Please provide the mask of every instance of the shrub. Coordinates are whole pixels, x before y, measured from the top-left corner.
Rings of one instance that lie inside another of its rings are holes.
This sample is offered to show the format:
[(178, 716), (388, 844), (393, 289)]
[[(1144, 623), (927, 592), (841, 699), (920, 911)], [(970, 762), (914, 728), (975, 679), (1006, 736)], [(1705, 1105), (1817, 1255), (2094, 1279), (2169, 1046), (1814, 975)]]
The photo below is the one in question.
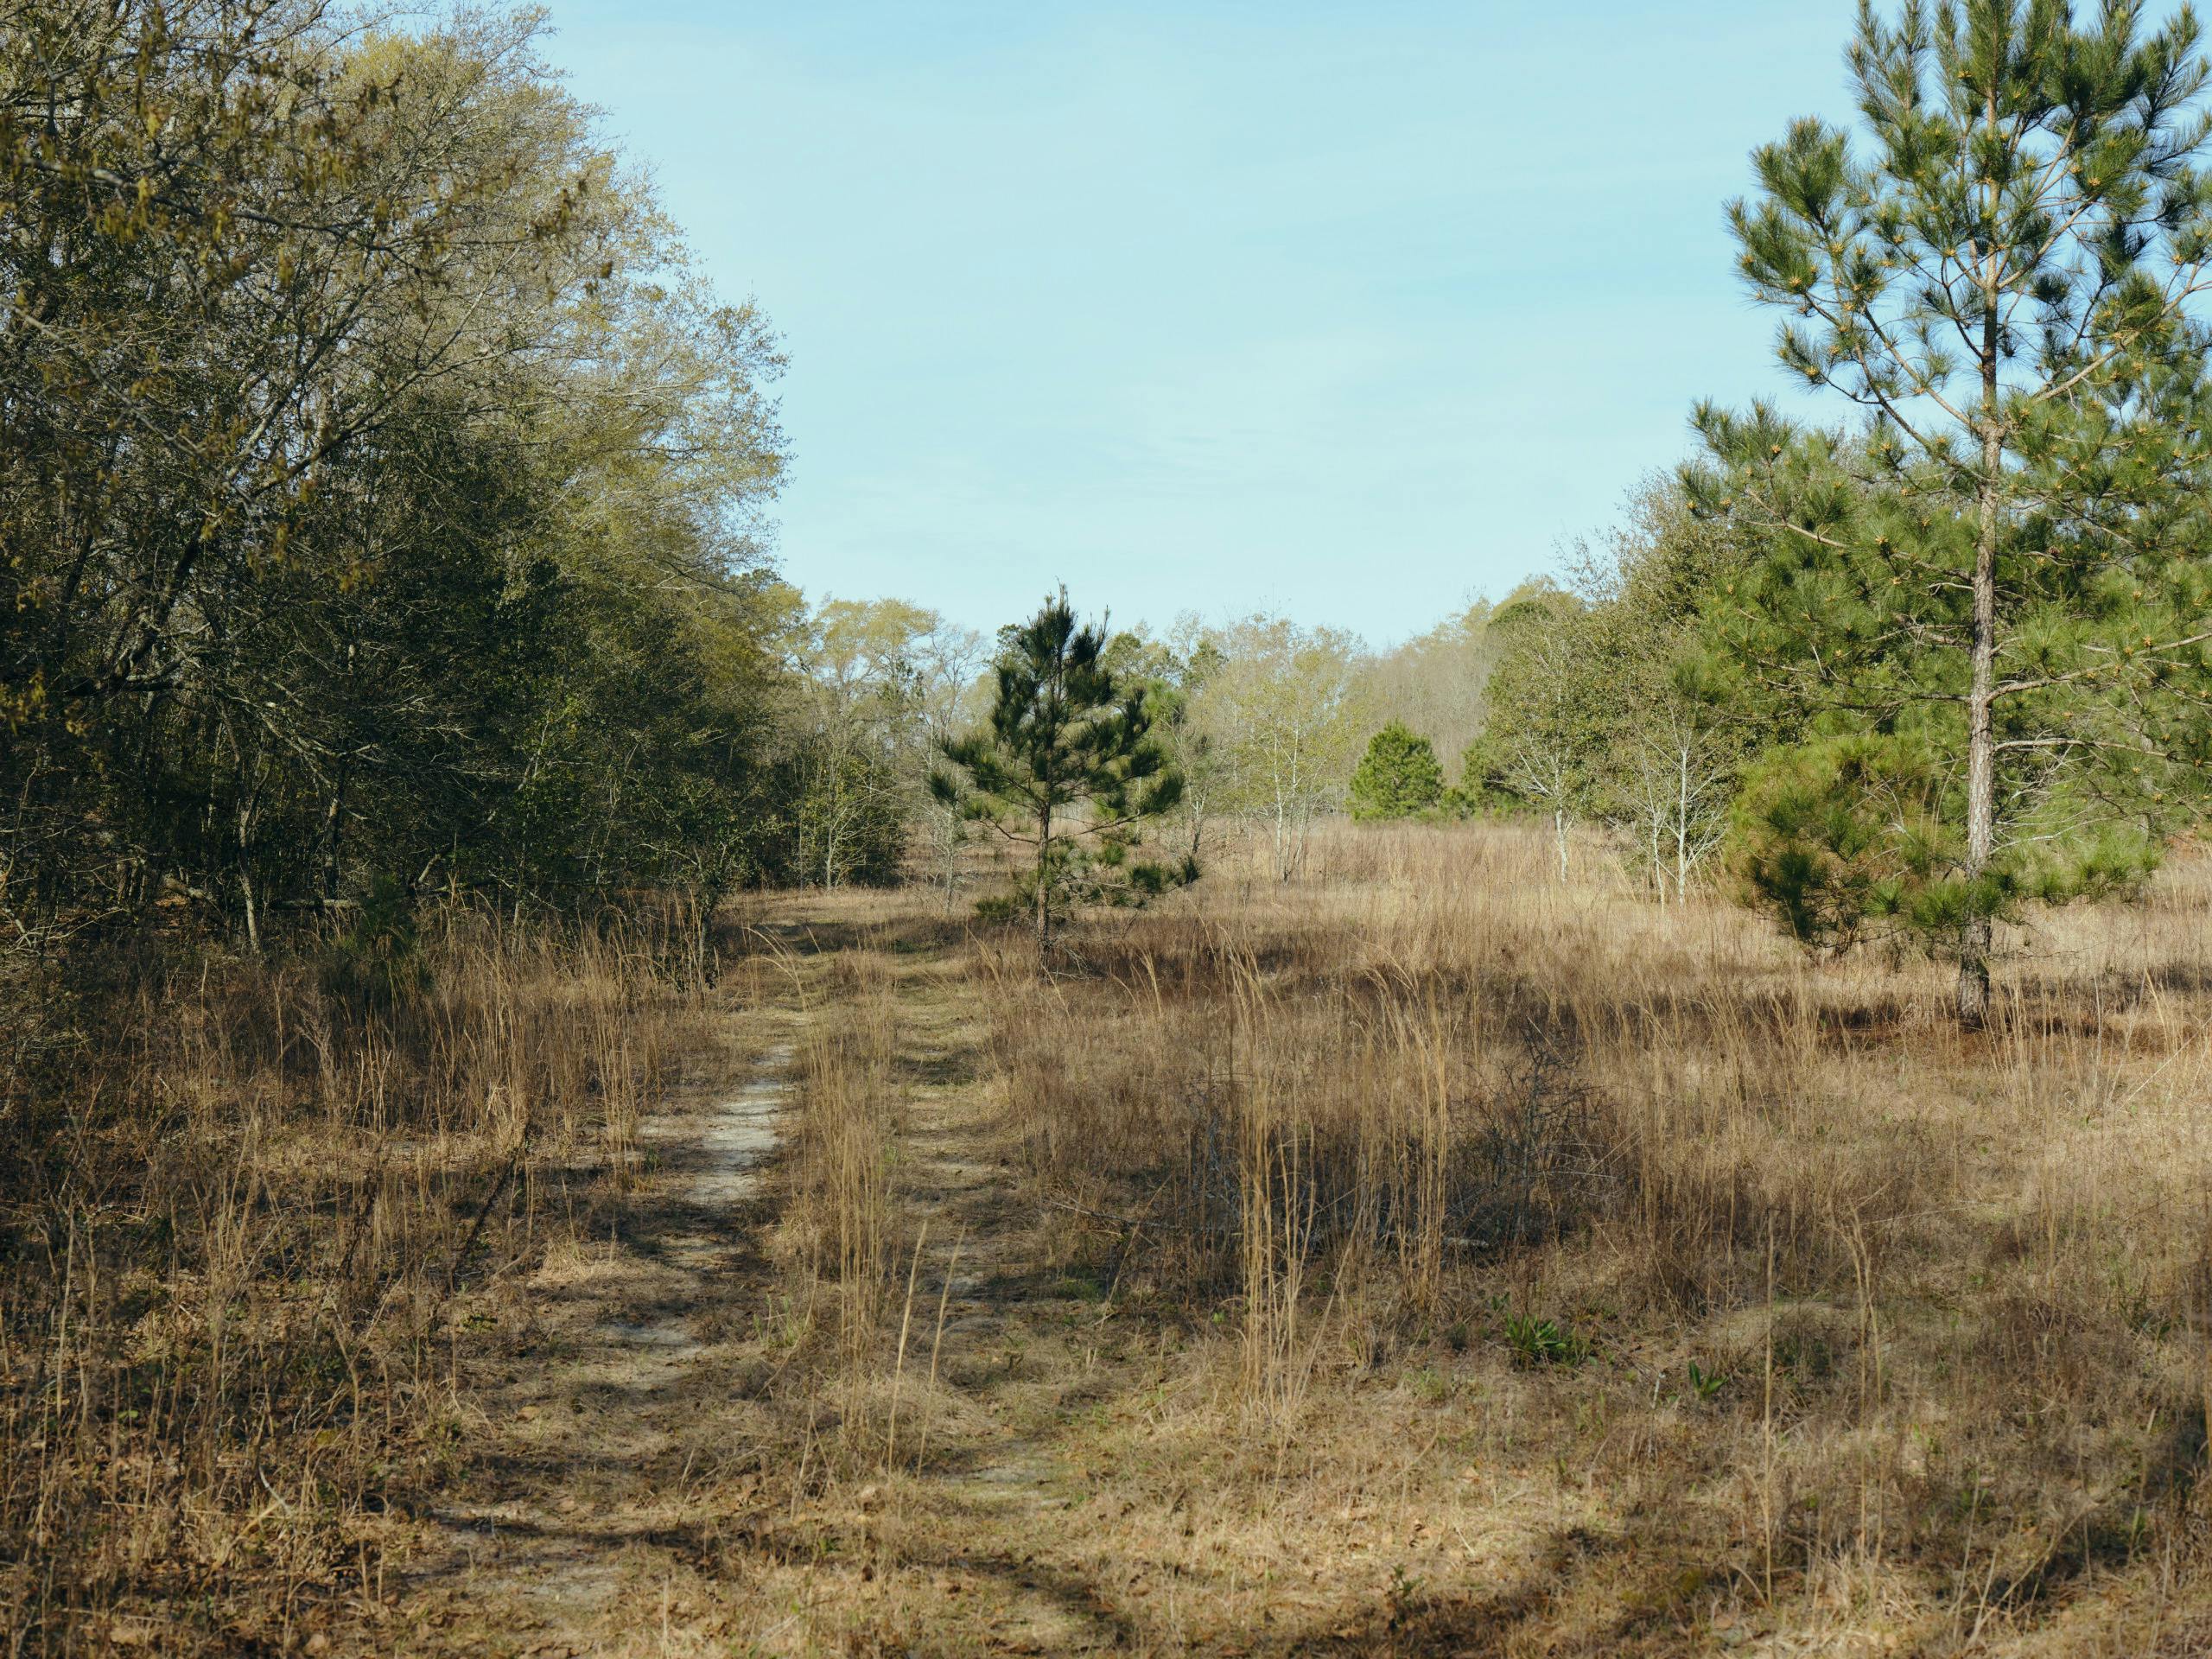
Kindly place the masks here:
[(1432, 810), (1441, 803), (1445, 791), (1444, 774), (1429, 741), (1395, 720), (1374, 735), (1351, 782), (1351, 812), (1354, 818), (1364, 821), (1411, 817)]

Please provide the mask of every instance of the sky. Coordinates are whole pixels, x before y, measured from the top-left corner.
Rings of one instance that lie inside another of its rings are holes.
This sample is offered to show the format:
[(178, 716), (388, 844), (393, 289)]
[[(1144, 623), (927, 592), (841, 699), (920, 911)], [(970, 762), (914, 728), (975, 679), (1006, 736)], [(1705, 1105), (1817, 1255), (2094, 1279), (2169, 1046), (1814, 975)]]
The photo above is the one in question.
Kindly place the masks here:
[(1748, 153), (1802, 114), (1849, 115), (1841, 60), (1851, 0), (1501, 0), (1129, 3), (703, 0), (552, 0), (547, 56), (656, 183), (715, 286), (766, 310), (791, 360), (779, 390), (792, 467), (775, 514), (784, 574), (813, 596), (908, 598), (984, 631), (1030, 613), (1053, 583), (1119, 623), (1274, 610), (1391, 644), (1553, 563), (1565, 538), (1604, 530), (1638, 480), (1686, 455), (1692, 403), (1779, 394), (1770, 316), (1735, 278), (1723, 204), (1748, 186)]

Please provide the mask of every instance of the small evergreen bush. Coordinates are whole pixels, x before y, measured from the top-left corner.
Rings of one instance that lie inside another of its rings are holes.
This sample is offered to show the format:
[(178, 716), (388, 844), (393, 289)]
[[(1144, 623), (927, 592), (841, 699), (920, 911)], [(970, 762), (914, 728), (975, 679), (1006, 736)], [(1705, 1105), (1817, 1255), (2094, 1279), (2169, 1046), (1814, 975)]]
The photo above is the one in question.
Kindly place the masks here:
[(1430, 741), (1395, 719), (1373, 737), (1350, 783), (1352, 817), (1361, 821), (1407, 818), (1435, 810), (1445, 797), (1445, 777)]

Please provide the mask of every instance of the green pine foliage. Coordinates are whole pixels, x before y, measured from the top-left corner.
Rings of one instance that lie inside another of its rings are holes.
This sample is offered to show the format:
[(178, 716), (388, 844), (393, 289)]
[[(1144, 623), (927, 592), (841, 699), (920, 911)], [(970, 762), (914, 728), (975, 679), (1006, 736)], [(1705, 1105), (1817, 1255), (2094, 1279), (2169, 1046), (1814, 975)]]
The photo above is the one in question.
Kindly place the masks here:
[(2123, 891), (2139, 875), (2145, 850), (2133, 824), (2116, 823), (1987, 868), (1978, 893), (1960, 881), (1964, 816), (1957, 798), (1962, 780), (1934, 748), (1908, 734), (1862, 733), (1775, 747), (1751, 770), (1738, 803), (1730, 856), (1751, 901), (1770, 910), (1800, 943), (1835, 955), (1867, 940), (1953, 937), (1973, 914), (2002, 913), (2029, 901), (2054, 904)]
[[(1858, 411), (1838, 429), (1802, 428), (1768, 408), (1697, 412), (1708, 456), (1684, 480), (1700, 509), (1758, 538), (1758, 554), (1712, 598), (1704, 679), (1740, 720), (1808, 753), (1770, 765), (1783, 798), (1913, 776), (1919, 810), (1885, 825), (1866, 804), (1845, 813), (1884, 844), (1838, 852), (1831, 811), (1748, 811), (1736, 857), (1750, 884), (1792, 927), (1852, 903), (1904, 918), (1959, 962), (1961, 1018), (1983, 1017), (1993, 923), (2036, 897), (2099, 891), (2154, 862), (2162, 837), (2202, 803), (2212, 582), (2205, 560), (2205, 334), (2191, 314), (2212, 257), (2212, 184), (2196, 165), (2207, 136), (2196, 24), (2187, 12), (2148, 30), (2133, 6), (2107, 8), (2078, 29), (2063, 6), (1974, 0), (1954, 7), (1907, 3), (1892, 26), (1866, 8), (1849, 54), (1863, 122), (1855, 134), (1803, 120), (1755, 156), (1760, 194), (1731, 207), (1744, 278), (1784, 315), (1777, 350), (1787, 372)], [(1880, 878), (1813, 878), (1837, 860)], [(1815, 931), (1850, 931), (1833, 913)]]
[(1433, 812), (1441, 805), (1446, 794), (1444, 774), (1430, 741), (1397, 721), (1391, 721), (1373, 736), (1352, 776), (1350, 786), (1351, 815), (1358, 821), (1402, 819)]
[(1013, 893), (985, 904), (987, 916), (1032, 918), (1041, 961), (1049, 952), (1054, 931), (1084, 902), (1141, 903), (1197, 874), (1191, 860), (1175, 868), (1135, 858), (1145, 825), (1176, 806), (1184, 782), (1153, 729), (1156, 704), (1142, 679), (1117, 673), (1106, 657), (1108, 638), (1103, 625), (1079, 626), (1063, 587), (1029, 622), (1004, 630), (994, 669), (995, 696), (985, 728), (941, 745), (949, 767), (931, 773), (931, 793), (970, 822), (988, 826), (1027, 855)]

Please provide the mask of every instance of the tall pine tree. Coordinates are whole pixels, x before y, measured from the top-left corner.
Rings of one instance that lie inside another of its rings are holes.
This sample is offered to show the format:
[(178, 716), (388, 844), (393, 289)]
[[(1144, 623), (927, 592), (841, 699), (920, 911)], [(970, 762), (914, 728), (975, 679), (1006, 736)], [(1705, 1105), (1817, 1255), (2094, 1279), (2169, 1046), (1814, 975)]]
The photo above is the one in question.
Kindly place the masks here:
[[(1910, 1), (1891, 25), (1864, 3), (1848, 57), (1863, 125), (1856, 137), (1808, 119), (1754, 156), (1761, 194), (1730, 207), (1744, 275), (1757, 296), (1792, 314), (1778, 334), (1782, 363), (1808, 387), (1835, 393), (1865, 412), (1859, 424), (1829, 431), (1796, 429), (1768, 408), (1696, 415), (1713, 459), (1686, 475), (1700, 505), (1765, 530), (1769, 553), (1715, 600), (1721, 662), (1777, 726), (1854, 749), (1849, 765), (1778, 764), (1840, 790), (1882, 772), (1936, 780), (1888, 878), (1863, 884), (1867, 898), (1956, 950), (1959, 1018), (1977, 1024), (1986, 1015), (1993, 922), (2026, 897), (2065, 898), (2146, 868), (2204, 750), (2209, 593), (2197, 490), (2204, 474), (2203, 338), (2190, 304), (2210, 283), (2212, 188), (2196, 164), (2207, 137), (2197, 25), (2188, 10), (2152, 31), (2131, 0), (2109, 0), (2086, 27), (2058, 0)], [(1817, 878), (1824, 853), (1800, 832), (1840, 820), (1784, 788), (1753, 882)]]

